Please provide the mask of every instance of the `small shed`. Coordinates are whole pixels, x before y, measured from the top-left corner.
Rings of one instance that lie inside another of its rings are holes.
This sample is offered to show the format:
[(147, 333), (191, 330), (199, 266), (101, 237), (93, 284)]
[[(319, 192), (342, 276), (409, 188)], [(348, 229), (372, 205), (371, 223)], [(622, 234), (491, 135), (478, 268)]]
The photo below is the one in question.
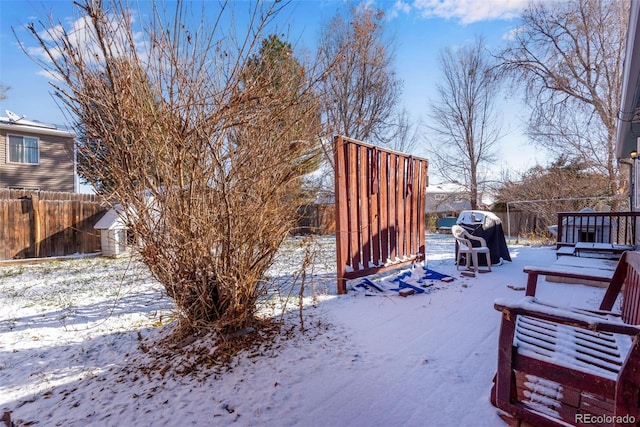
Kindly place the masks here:
[(122, 217), (123, 211), (120, 205), (115, 206), (105, 213), (105, 215), (94, 225), (94, 229), (100, 230), (102, 254), (104, 256), (115, 257), (129, 253), (129, 247), (127, 243), (127, 227)]

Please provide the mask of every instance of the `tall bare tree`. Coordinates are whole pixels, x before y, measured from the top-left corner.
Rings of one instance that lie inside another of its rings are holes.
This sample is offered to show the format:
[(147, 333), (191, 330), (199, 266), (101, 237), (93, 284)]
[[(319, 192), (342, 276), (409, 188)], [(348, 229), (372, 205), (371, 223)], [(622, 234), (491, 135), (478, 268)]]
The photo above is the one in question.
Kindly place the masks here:
[(481, 38), (476, 38), (474, 44), (455, 49), (451, 48), (444, 49), (439, 56), (443, 79), (436, 87), (439, 99), (431, 105), (430, 121), (425, 125), (432, 133), (428, 143), (430, 150), (429, 155), (440, 175), (448, 181), (462, 184), (468, 192), (472, 208), (476, 209), (479, 205), (479, 197), (487, 185), (489, 165), (495, 160), (495, 144), (501, 136), (501, 126), (498, 118), (494, 101), (499, 88), (499, 81), (494, 66)]
[(629, 8), (629, 0), (563, 0), (559, 1), (535, 1), (522, 13), (522, 25), (514, 34), (509, 46), (499, 56), (505, 70), (517, 81), (524, 85), (526, 102), (531, 108), (528, 132), (534, 142), (546, 148), (556, 155), (577, 158), (588, 163), (584, 166), (608, 177), (610, 196), (619, 193), (619, 177), (615, 152), (616, 118), (619, 105), (624, 54)]
[[(382, 11), (361, 6), (350, 8), (346, 18), (340, 15), (335, 16), (321, 31), (319, 46), (321, 60), (328, 72), (322, 84), (322, 92), (323, 100), (322, 111), (328, 135), (340, 134), (353, 138), (374, 143), (386, 144), (393, 139), (401, 119), (407, 120), (407, 115), (399, 115), (396, 109), (401, 93), (401, 83), (393, 69), (393, 51), (390, 40), (385, 37)], [(329, 159), (333, 159), (332, 150), (328, 150)]]
[(191, 14), (184, 2), (177, 2), (173, 15), (166, 16), (158, 10), (141, 28), (135, 27), (125, 3), (118, 1), (83, 0), (78, 5), (85, 34), (64, 32), (64, 26), (51, 21), (48, 32), (29, 27), (47, 58), (42, 65), (61, 79), (53, 86), (66, 107), (77, 119), (78, 134), (84, 139), (77, 148), (95, 167), (85, 169), (85, 178), (92, 183), (108, 182), (106, 196), (123, 205), (123, 214), (139, 243), (140, 256), (176, 303), (180, 329), (188, 331), (204, 326), (226, 333), (257, 325), (258, 300), (272, 289), (264, 274), (294, 223), (301, 178), (317, 164), (319, 124), (317, 99), (313, 86), (313, 71), (293, 62), (287, 44), (272, 38), (263, 43), (266, 24), (278, 14), (281, 2), (253, 4), (247, 32), (230, 33), (226, 5), (220, 7), (217, 18), (190, 24)]

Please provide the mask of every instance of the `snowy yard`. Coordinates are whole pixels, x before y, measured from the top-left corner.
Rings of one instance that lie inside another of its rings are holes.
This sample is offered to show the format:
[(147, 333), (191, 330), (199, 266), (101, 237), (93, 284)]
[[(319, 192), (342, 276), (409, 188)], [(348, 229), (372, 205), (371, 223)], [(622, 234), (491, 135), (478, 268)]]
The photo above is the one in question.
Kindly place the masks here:
[[(526, 278), (521, 269), (526, 265), (549, 265), (556, 257), (550, 247), (510, 246), (511, 261), (475, 278), (461, 278), (454, 264), (454, 241), (450, 235), (427, 235), (428, 268), (455, 277), (453, 283), (436, 283), (427, 293), (408, 296), (367, 296), (355, 291), (336, 296), (334, 236), (319, 237), (312, 278), (307, 278), (303, 334), (295, 327), (296, 335), (239, 355), (229, 367), (210, 366), (182, 376), (175, 373), (189, 371), (189, 362), (206, 359), (207, 346), (186, 344), (179, 355), (158, 362), (153, 344), (172, 326), (172, 302), (141, 264), (131, 259), (88, 258), (23, 265), (0, 265), (0, 412), (9, 411), (16, 426), (209, 426), (213, 425), (330, 426), (506, 426), (488, 400), (496, 362), (499, 315), (492, 307), (495, 298), (519, 298), (525, 293), (507, 285), (524, 286)], [(537, 296), (562, 304), (597, 306), (604, 289), (540, 281)], [(298, 238), (288, 241), (271, 271), (273, 279), (285, 283), (295, 275), (305, 251)], [(295, 311), (288, 318), (286, 331), (299, 323)]]

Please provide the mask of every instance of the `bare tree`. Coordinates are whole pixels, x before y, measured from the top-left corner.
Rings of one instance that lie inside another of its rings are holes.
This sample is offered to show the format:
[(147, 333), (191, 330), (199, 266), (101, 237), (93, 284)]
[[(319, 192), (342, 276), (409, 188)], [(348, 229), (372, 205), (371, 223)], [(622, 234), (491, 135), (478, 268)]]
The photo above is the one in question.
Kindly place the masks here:
[(430, 158), (441, 176), (449, 181), (463, 185), (468, 191), (472, 209), (476, 209), (479, 204), (479, 197), (487, 185), (488, 166), (495, 160), (495, 144), (501, 136), (501, 127), (496, 112), (494, 100), (499, 87), (499, 83), (494, 66), (481, 38), (477, 38), (474, 44), (457, 49), (447, 48), (440, 53), (440, 64), (443, 76), (443, 82), (436, 85), (439, 100), (431, 105), (430, 122), (425, 126), (433, 133), (429, 140)]
[(503, 67), (516, 81), (524, 85), (526, 102), (532, 109), (528, 131), (532, 140), (556, 154), (588, 162), (584, 165), (608, 177), (610, 196), (619, 193), (620, 179), (615, 153), (616, 118), (619, 105), (626, 33), (629, 12), (629, 0), (565, 0), (550, 2), (535, 1), (522, 14), (522, 26), (518, 29), (508, 47), (499, 56)]
[[(350, 8), (349, 16), (345, 19), (338, 14), (321, 31), (319, 46), (320, 56), (325, 69), (329, 70), (322, 84), (322, 94), (323, 100), (322, 111), (328, 135), (340, 134), (356, 139), (376, 143), (386, 144), (392, 140), (398, 126), (408, 116), (395, 112), (401, 92), (401, 83), (397, 78), (393, 69), (393, 51), (389, 40), (384, 37), (383, 12), (360, 6)], [(330, 145), (327, 151), (329, 160), (334, 159)], [(402, 126), (407, 125), (406, 120)]]
[(290, 46), (276, 38), (263, 39), (265, 28), (283, 5), (279, 2), (252, 5), (249, 25), (243, 37), (229, 33), (226, 4), (221, 6), (218, 18), (207, 22), (205, 13), (194, 31), (186, 17), (191, 16), (183, 1), (176, 4), (175, 14), (167, 18), (158, 10), (142, 28), (146, 37), (134, 26), (124, 2), (111, 1), (109, 10), (101, 0), (86, 0), (79, 4), (85, 36), (64, 32), (62, 24), (42, 33), (32, 24), (30, 30), (49, 60), (41, 64), (61, 79), (54, 86), (57, 94), (77, 121), (78, 134), (83, 137), (78, 149), (93, 167), (84, 170), (86, 179), (93, 184), (108, 181), (105, 194), (109, 200), (122, 204), (125, 218), (136, 237), (142, 259), (176, 303), (180, 330), (191, 331), (200, 327), (214, 328), (224, 334), (257, 325), (258, 300), (272, 289), (264, 275), (281, 243), (293, 227), (302, 176), (317, 166), (319, 124), (317, 96), (314, 91), (313, 70), (302, 68), (292, 56)]
[(608, 186), (606, 175), (589, 172), (585, 165), (585, 161), (560, 157), (547, 166), (536, 166), (519, 175), (513, 179), (504, 179), (497, 191), (497, 196), (499, 203), (518, 201), (523, 202), (514, 205), (518, 210), (535, 216), (538, 220), (536, 233), (546, 232), (546, 227), (557, 223), (557, 213), (564, 211), (577, 211), (607, 198)]
[(420, 123), (416, 124), (412, 122), (406, 109), (402, 109), (395, 113), (392, 123), (394, 123), (388, 136), (388, 141), (384, 144), (391, 149), (397, 151), (407, 153), (412, 151), (416, 145), (419, 139), (419, 135)]

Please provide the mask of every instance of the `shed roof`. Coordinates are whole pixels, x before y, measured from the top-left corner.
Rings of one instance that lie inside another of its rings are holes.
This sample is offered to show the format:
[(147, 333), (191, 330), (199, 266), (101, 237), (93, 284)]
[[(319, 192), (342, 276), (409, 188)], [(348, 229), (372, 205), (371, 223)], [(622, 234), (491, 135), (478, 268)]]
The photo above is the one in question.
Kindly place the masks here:
[(119, 228), (121, 228), (125, 226), (124, 222), (122, 218), (123, 209), (120, 205), (116, 205), (104, 214), (101, 219), (94, 225), (94, 229), (99, 230), (109, 230)]

